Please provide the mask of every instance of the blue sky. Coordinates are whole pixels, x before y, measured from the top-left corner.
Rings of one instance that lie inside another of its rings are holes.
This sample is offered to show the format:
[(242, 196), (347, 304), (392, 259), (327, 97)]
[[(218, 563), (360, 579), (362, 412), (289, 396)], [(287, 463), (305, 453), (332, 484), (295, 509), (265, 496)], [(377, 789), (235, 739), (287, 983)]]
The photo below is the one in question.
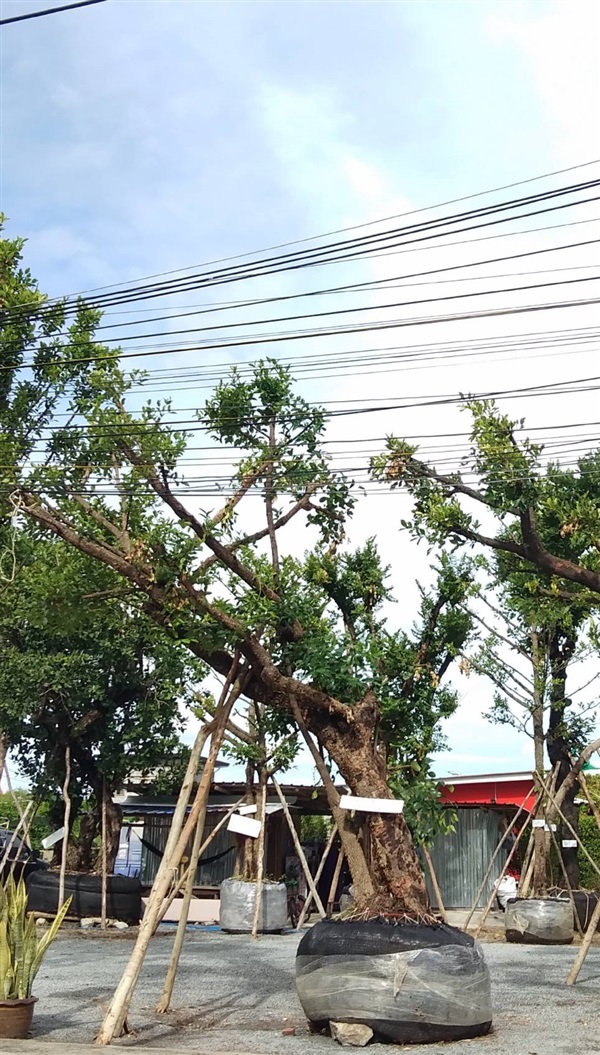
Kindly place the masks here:
[[(421, 0), (414, 2), (203, 2), (196, 0), (110, 0), (97, 6), (4, 27), (0, 206), (9, 218), (9, 231), (28, 237), (27, 261), (49, 294), (61, 294), (178, 268), (425, 206), (589, 160), (599, 153), (598, 12), (587, 2)], [(441, 773), (528, 768), (530, 743), (486, 724), (480, 716), (490, 691), (476, 679), (460, 686), (464, 702), (447, 729), (453, 752), (438, 759)], [(415, 600), (414, 569), (426, 571), (426, 557), (416, 558), (389, 515), (379, 516), (374, 503), (357, 516), (356, 541), (372, 534), (374, 520), (405, 603), (399, 610), (408, 619)], [(405, 391), (466, 390), (463, 376), (422, 371), (395, 380)], [(2, 18), (43, 7), (43, 0), (2, 0)], [(331, 395), (332, 382), (308, 390), (313, 399)], [(555, 360), (555, 377), (570, 376), (567, 362)], [(282, 280), (277, 290), (294, 288), (292, 280)], [(580, 405), (565, 413), (587, 414)]]

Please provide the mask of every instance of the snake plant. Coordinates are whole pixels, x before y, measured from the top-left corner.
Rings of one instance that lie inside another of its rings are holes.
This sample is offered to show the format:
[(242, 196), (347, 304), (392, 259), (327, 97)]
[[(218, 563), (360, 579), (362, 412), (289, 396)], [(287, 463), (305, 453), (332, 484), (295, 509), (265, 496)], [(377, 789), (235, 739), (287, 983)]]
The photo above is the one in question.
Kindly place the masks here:
[(23, 879), (16, 883), (11, 875), (5, 883), (0, 885), (0, 1000), (22, 999), (30, 997), (33, 983), (47, 949), (55, 937), (68, 909), (71, 898), (64, 904), (48, 929), (39, 938), (33, 913), (27, 913), (27, 893)]

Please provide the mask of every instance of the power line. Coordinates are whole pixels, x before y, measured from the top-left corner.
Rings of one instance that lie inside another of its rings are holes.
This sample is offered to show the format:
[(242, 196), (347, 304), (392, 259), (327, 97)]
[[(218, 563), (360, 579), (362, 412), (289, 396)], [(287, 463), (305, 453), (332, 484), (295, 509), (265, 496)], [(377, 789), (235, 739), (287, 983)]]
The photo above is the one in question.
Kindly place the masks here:
[[(436, 204), (407, 211), (359, 224), (339, 228), (317, 235), (264, 247), (263, 249), (207, 261), (203, 263), (148, 275), (140, 278), (137, 282), (145, 282), (158, 278), (162, 278), (192, 270), (241, 259), (310, 242), (387, 222), (456, 204), (490, 194), (497, 193), (534, 182), (599, 164), (600, 158), (582, 163), (496, 187), (440, 202)], [(125, 283), (113, 283), (105, 286), (92, 288), (76, 294), (70, 294), (69, 298), (114, 288)]]
[[(329, 243), (321, 247), (272, 256), (266, 256), (239, 267), (234, 266), (196, 273), (183, 280), (132, 286), (113, 293), (104, 294), (90, 299), (89, 305), (96, 308), (129, 302), (134, 302), (168, 294), (215, 285), (224, 284), (311, 267), (363, 258), (382, 248), (382, 242), (390, 243), (384, 248), (391, 248), (401, 244), (413, 245), (419, 242), (482, 228), (589, 203), (599, 199), (595, 197), (563, 202), (556, 205), (524, 212), (511, 216), (506, 214), (512, 211), (599, 187), (600, 178), (486, 206), (366, 236)], [(472, 220), (484, 221), (451, 231), (458, 223), (467, 223)], [(35, 309), (24, 305), (21, 310), (39, 315), (40, 307), (36, 305)], [(77, 305), (71, 301), (68, 309), (75, 312)]]
[(0, 25), (4, 25), (42, 17), (48, 15), (59, 13), (100, 3), (106, 0), (79, 0), (77, 2), (67, 5), (39, 10), (24, 14), (3, 19), (0, 19)]

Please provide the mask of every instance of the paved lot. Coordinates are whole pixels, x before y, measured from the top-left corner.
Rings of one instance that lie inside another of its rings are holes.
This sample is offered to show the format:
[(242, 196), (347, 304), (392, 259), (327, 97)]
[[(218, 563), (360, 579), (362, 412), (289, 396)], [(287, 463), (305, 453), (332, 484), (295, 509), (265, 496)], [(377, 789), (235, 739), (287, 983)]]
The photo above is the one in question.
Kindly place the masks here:
[[(247, 937), (200, 931), (190, 933), (184, 947), (171, 1015), (157, 1017), (152, 1008), (159, 997), (172, 942), (172, 933), (154, 938), (129, 1019), (135, 1033), (118, 1047), (144, 1047), (146, 1055), (153, 1051), (192, 1052), (196, 1055), (330, 1055), (341, 1049), (329, 1038), (309, 1035), (294, 989), (294, 957), (298, 936), (294, 933), (252, 941)], [(575, 948), (511, 946), (497, 942), (484, 945), (492, 976), (495, 1012), (492, 1036), (453, 1044), (411, 1047), (415, 1055), (572, 1055), (600, 1054), (600, 946), (592, 947), (577, 986), (568, 990), (563, 983), (575, 953)], [(34, 1041), (0, 1047), (4, 1055), (56, 1055), (72, 1051), (68, 1044), (90, 1044), (132, 947), (131, 937), (81, 937), (67, 934), (60, 937), (50, 951), (38, 977), (35, 993), (39, 998), (34, 1020)], [(296, 1036), (283, 1038), (281, 1030), (287, 1026), (296, 1026)], [(371, 1045), (369, 1051), (389, 1054), (391, 1046)]]

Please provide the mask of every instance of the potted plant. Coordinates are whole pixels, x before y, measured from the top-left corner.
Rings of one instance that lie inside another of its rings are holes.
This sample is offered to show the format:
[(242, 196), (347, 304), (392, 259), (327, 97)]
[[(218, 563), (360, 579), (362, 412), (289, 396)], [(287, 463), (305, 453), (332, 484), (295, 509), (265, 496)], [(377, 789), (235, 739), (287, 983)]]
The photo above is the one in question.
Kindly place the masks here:
[(39, 937), (34, 914), (27, 912), (27, 894), (23, 880), (16, 883), (10, 875), (8, 879), (0, 888), (0, 1038), (20, 1039), (26, 1037), (30, 1029), (36, 998), (32, 996), (32, 986), (48, 947), (54, 939), (69, 908), (70, 900), (64, 904), (47, 930)]

